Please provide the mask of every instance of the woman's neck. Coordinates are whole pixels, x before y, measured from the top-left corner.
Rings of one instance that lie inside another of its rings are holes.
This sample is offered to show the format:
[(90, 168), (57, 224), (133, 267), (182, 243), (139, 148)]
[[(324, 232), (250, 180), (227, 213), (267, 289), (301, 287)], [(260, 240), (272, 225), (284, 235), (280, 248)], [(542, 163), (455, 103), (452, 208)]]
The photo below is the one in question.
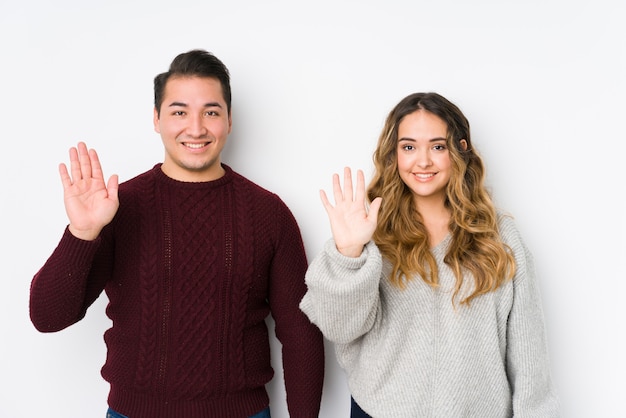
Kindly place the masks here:
[(430, 245), (431, 248), (437, 246), (449, 233), (450, 211), (445, 205), (443, 199), (428, 199), (424, 200), (416, 201), (416, 206), (428, 233)]

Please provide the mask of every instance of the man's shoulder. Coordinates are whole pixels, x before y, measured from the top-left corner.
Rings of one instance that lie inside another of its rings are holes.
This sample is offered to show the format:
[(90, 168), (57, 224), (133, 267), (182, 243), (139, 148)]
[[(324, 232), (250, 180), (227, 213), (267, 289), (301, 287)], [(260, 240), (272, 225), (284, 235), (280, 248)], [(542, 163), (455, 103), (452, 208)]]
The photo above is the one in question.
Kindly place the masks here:
[(248, 178), (237, 172), (232, 171), (233, 178), (233, 182), (235, 185), (235, 187), (247, 189), (247, 192), (251, 193), (257, 198), (262, 198), (274, 200), (280, 200), (277, 194), (264, 187), (260, 185), (256, 182)]
[(248, 203), (253, 206), (255, 210), (261, 213), (271, 213), (275, 219), (284, 219), (285, 216), (289, 217), (293, 216), (290, 209), (278, 194), (266, 188), (236, 172), (233, 172), (233, 184), (237, 194), (244, 198), (240, 201), (250, 202)]
[(122, 199), (126, 198), (127, 199), (132, 195), (139, 195), (144, 194), (153, 187), (155, 180), (154, 171), (156, 166), (127, 180), (120, 182), (119, 187), (119, 194)]
[(147, 181), (151, 181), (154, 177), (154, 173), (155, 169), (160, 165), (158, 164), (153, 167), (139, 174), (135, 175), (135, 176), (120, 183), (120, 187), (132, 187), (140, 183)]

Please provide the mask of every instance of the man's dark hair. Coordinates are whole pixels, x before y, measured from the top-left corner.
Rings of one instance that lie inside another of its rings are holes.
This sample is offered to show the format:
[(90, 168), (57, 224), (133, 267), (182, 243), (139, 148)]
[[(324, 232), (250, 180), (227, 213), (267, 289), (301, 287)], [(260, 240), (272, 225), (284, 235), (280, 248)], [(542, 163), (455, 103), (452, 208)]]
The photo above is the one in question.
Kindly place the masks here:
[(217, 79), (220, 83), (222, 88), (223, 97), (226, 103), (228, 113), (230, 114), (231, 104), (230, 74), (226, 66), (213, 54), (204, 50), (196, 49), (188, 52), (179, 54), (171, 63), (168, 71), (157, 75), (154, 80), (154, 104), (158, 114), (160, 117), (160, 108), (162, 104), (165, 86), (168, 80), (172, 77), (204, 77)]

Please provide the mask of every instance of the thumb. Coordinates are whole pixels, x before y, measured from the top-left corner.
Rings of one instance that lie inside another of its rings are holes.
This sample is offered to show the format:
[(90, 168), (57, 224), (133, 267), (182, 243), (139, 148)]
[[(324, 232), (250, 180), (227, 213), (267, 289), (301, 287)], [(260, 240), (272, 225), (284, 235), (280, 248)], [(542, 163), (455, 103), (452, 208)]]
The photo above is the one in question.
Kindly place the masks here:
[(377, 223), (378, 214), (382, 203), (382, 199), (381, 197), (377, 197), (370, 203), (367, 217), (374, 222)]
[(118, 198), (119, 180), (118, 175), (112, 175), (109, 179), (107, 183), (107, 192), (110, 199), (114, 200), (118, 200)]

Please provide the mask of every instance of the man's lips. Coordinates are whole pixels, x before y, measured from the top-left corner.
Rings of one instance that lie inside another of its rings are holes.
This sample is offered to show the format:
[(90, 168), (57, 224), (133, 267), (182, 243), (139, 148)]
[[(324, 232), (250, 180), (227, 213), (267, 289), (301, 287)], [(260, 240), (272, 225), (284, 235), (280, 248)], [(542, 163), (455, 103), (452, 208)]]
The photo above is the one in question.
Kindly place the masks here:
[(208, 142), (195, 143), (189, 142), (182, 142), (182, 146), (183, 145), (188, 148), (195, 149), (200, 149), (212, 143), (210, 141)]

